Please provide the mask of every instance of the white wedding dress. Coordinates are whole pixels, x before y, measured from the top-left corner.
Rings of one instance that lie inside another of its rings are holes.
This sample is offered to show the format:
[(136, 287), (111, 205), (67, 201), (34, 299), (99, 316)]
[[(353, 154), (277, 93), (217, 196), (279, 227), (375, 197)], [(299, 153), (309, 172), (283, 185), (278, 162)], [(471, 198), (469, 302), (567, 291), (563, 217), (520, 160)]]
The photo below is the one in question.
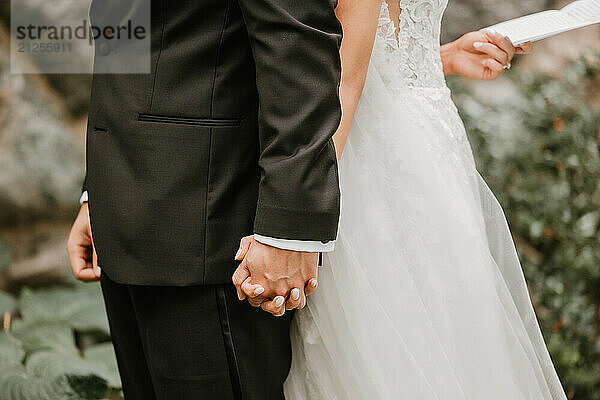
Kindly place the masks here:
[(445, 82), (439, 51), (440, 23), (447, 0), (401, 0), (398, 38), (384, 0), (366, 83), (340, 165), (342, 213), (335, 251), (327, 254), (319, 271), (319, 290), (309, 298), (308, 307), (298, 312), (292, 328), (293, 360), (285, 391), (287, 400), (377, 400), (381, 399), (424, 400), (531, 400), (566, 399), (548, 353), (533, 310), (515, 248), (501, 207), (477, 172), (466, 134)]

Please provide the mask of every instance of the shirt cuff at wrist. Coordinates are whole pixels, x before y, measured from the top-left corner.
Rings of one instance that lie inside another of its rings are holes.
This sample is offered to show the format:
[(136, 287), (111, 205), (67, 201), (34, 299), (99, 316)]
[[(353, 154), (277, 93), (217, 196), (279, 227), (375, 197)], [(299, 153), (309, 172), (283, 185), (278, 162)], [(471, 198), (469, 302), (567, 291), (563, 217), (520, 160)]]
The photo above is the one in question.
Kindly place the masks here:
[(300, 240), (282, 239), (274, 238), (257, 234), (254, 234), (254, 238), (259, 242), (264, 244), (282, 249), (294, 251), (315, 252), (330, 252), (334, 250), (335, 245), (335, 241), (330, 241), (325, 243), (318, 241)]

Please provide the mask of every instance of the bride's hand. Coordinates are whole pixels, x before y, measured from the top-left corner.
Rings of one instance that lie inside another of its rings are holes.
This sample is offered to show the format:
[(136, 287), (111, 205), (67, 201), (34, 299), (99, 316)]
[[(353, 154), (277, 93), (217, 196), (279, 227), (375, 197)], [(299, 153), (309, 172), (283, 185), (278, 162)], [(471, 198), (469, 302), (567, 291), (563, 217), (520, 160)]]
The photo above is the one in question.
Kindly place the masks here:
[(459, 74), (471, 79), (488, 80), (493, 80), (499, 77), (508, 68), (515, 54), (529, 54), (533, 48), (532, 43), (526, 43), (516, 47), (505, 37), (498, 33), (481, 30), (468, 33), (455, 41), (442, 46), (441, 53), (445, 75)]

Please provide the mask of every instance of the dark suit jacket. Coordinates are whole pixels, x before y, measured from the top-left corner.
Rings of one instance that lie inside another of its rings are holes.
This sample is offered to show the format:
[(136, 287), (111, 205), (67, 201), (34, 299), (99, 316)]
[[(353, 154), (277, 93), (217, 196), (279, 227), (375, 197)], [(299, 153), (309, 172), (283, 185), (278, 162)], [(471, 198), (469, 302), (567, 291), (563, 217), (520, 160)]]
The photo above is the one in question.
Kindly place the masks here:
[[(87, 173), (84, 189), (88, 191), (92, 233), (102, 269), (116, 282), (149, 285), (182, 285), (228, 283), (237, 264), (233, 259), (241, 237), (254, 233), (285, 239), (330, 241), (336, 238), (340, 201), (335, 150), (331, 139), (339, 124), (341, 113), (339, 99), (341, 25), (334, 15), (335, 0), (152, 0), (151, 74), (94, 74), (87, 137)], [(102, 25), (95, 17), (124, 6), (123, 0), (94, 0), (91, 10), (92, 24)]]

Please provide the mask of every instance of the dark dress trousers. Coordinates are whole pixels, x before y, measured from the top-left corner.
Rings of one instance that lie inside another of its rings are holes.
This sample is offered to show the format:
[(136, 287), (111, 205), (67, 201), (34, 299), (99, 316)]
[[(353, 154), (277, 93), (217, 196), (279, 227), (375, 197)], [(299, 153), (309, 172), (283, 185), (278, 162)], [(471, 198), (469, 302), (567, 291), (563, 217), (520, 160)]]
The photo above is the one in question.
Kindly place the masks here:
[[(87, 134), (87, 172), (83, 190), (88, 190), (91, 229), (102, 272), (102, 285), (126, 399), (283, 399), (282, 385), (290, 365), (289, 316), (277, 319), (236, 299), (230, 278), (237, 264), (233, 259), (241, 237), (254, 233), (282, 239), (328, 241), (336, 239), (340, 200), (335, 151), (332, 138), (341, 118), (339, 99), (341, 25), (334, 15), (335, 0), (151, 0), (151, 41), (150, 74), (94, 74)], [(90, 12), (92, 25), (109, 25), (121, 14), (125, 18), (136, 12), (138, 0), (93, 0)], [(108, 43), (111, 54), (100, 38), (96, 43), (95, 70), (107, 54), (118, 61), (119, 43)]]
[(291, 350), (289, 328), (293, 313), (288, 312), (280, 319), (237, 299), (234, 285), (209, 285), (180, 287), (127, 285), (116, 283), (104, 274), (101, 281), (124, 394), (126, 400), (283, 400), (283, 385), (291, 364)]

